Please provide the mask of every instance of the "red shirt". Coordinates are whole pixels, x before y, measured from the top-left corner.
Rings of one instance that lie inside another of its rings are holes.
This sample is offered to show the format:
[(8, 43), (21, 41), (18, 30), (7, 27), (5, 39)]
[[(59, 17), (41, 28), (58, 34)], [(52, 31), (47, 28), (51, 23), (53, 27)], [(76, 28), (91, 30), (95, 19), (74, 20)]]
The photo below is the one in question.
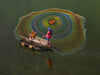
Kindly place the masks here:
[(46, 37), (49, 39), (51, 39), (52, 35), (52, 32), (48, 31)]

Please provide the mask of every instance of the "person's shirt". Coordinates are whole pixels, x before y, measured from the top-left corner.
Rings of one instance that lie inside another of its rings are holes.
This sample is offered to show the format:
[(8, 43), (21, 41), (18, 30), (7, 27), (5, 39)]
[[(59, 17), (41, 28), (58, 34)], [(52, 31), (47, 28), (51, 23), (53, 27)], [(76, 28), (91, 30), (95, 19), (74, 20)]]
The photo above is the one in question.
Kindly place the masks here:
[(52, 31), (48, 31), (46, 37), (49, 39), (51, 39), (52, 35)]

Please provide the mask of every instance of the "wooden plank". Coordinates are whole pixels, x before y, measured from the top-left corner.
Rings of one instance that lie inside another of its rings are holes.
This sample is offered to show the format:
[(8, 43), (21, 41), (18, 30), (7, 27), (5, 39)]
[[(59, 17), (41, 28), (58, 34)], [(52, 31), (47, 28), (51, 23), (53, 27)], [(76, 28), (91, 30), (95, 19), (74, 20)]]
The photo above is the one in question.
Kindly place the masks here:
[(33, 39), (27, 38), (25, 37), (20, 35), (21, 38), (26, 40), (28, 42), (32, 41), (34, 43), (40, 46), (49, 46), (47, 44), (47, 40), (44, 39), (39, 37), (35, 37), (35, 39), (31, 40)]

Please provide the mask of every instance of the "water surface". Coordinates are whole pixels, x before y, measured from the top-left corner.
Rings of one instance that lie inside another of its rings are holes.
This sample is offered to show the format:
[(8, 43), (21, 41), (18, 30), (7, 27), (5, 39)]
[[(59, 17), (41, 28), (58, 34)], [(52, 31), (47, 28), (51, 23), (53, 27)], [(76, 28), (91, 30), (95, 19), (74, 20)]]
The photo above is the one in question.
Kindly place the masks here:
[[(99, 6), (100, 2), (99, 0), (60, 0), (0, 0), (0, 41), (0, 75), (48, 75), (62, 75), (60, 74), (67, 75), (99, 75), (100, 73), (100, 32), (100, 24), (99, 20), (100, 14), (100, 10)], [(13, 31), (18, 22), (18, 19), (23, 16), (33, 11), (40, 11), (49, 8), (57, 8), (70, 10), (76, 13), (85, 17), (86, 19), (86, 26), (87, 32), (86, 37), (87, 35), (87, 41), (86, 45), (84, 49), (80, 51), (75, 53), (68, 56), (62, 56), (55, 53), (51, 53), (51, 58), (53, 62), (53, 69), (50, 73), (48, 70), (46, 62), (43, 58), (47, 55), (46, 54), (42, 55), (38, 55), (34, 56), (31, 52), (22, 50), (19, 46), (18, 41), (14, 38), (13, 33)]]

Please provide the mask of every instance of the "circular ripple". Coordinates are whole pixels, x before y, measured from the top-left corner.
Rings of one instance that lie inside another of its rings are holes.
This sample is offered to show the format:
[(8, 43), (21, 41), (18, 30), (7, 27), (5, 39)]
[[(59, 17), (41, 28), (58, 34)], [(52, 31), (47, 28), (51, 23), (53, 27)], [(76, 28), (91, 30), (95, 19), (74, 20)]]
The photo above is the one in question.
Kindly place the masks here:
[(22, 36), (28, 37), (28, 34), (31, 33), (32, 29), (33, 29), (37, 32), (37, 36), (43, 38), (42, 36), (46, 35), (47, 32), (49, 27), (51, 27), (53, 31), (53, 37), (54, 37), (51, 41), (55, 46), (57, 49), (58, 50), (53, 50), (56, 52), (63, 55), (67, 55), (71, 53), (75, 52), (83, 48), (85, 44), (86, 37), (85, 36), (85, 31), (84, 24), (85, 18), (79, 15), (75, 14), (72, 12), (67, 10), (57, 9), (46, 9), (48, 10), (44, 10), (39, 12), (35, 12), (29, 13), (29, 14), (25, 16), (20, 19), (18, 24), (14, 31), (16, 39), (20, 39), (19, 35), (24, 35)]

